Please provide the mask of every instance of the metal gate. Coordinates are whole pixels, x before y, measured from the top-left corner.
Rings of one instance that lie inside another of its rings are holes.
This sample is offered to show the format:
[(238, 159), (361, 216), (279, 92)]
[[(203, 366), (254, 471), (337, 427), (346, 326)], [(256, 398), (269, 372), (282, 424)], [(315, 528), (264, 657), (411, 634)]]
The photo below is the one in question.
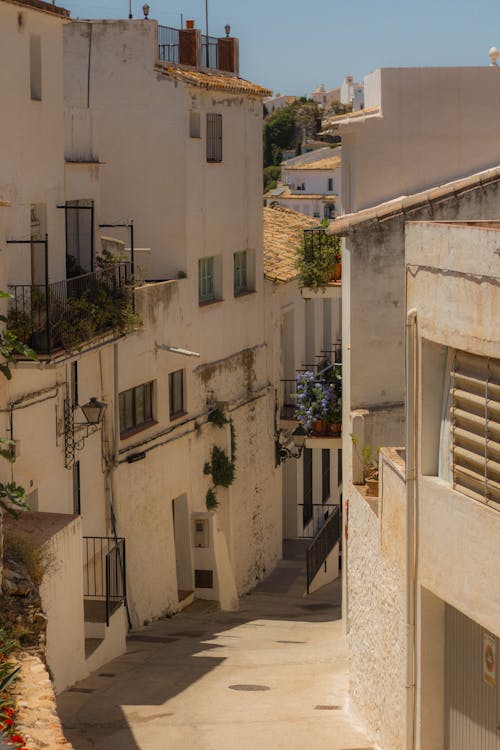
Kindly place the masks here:
[[(497, 663), (500, 652), (499, 639), (493, 636), (481, 626), (446, 603), (445, 608), (445, 750), (500, 750), (500, 670)], [(491, 643), (495, 665), (492, 674), (488, 674), (485, 649)]]

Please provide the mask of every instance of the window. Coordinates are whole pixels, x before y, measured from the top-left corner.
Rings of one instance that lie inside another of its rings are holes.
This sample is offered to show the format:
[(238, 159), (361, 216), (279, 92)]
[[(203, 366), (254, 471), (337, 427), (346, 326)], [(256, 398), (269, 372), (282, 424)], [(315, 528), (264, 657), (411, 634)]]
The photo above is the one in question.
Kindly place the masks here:
[(30, 41), (29, 53), (30, 65), (30, 85), (31, 99), (39, 102), (42, 98), (42, 78), (41, 55), (41, 39), (39, 35), (30, 34)]
[(184, 396), (184, 371), (182, 370), (175, 371), (169, 374), (169, 409), (170, 419), (174, 419), (185, 413)]
[(331, 493), (330, 478), (330, 449), (322, 449), (322, 501), (323, 503), (329, 498)]
[(454, 488), (475, 499), (485, 502), (500, 504), (500, 360), (457, 351), (453, 360), (450, 387), (450, 395), (452, 438), (452, 480)]
[(234, 292), (235, 296), (249, 291), (247, 260), (247, 251), (242, 251), (234, 253)]
[(334, 183), (333, 178), (328, 178), (328, 191), (331, 192), (334, 190)]
[(312, 460), (312, 449), (306, 448), (303, 454), (303, 526), (305, 526), (309, 523), (313, 516), (313, 483)]
[(207, 128), (206, 139), (206, 156), (207, 162), (216, 163), (222, 161), (222, 115), (210, 113), (206, 117), (206, 124)]
[(79, 461), (75, 461), (73, 465), (73, 512), (76, 516), (81, 514), (81, 506), (80, 483), (80, 465)]
[(120, 422), (120, 431), (122, 437), (130, 432), (143, 428), (153, 422), (153, 381), (119, 393)]
[(210, 257), (199, 259), (199, 302), (202, 303), (216, 299), (215, 274), (215, 260), (214, 255)]
[(189, 134), (191, 138), (195, 138), (199, 139), (201, 136), (201, 117), (199, 112), (195, 111), (189, 111)]

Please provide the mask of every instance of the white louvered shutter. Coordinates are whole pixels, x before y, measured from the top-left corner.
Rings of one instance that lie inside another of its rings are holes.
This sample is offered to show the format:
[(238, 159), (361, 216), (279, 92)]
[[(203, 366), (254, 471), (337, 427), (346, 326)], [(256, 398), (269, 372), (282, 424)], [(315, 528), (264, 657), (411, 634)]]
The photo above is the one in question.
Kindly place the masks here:
[(452, 443), (453, 487), (467, 495), (482, 502), (495, 505), (500, 509), (500, 360), (457, 351), (455, 358), (452, 382)]

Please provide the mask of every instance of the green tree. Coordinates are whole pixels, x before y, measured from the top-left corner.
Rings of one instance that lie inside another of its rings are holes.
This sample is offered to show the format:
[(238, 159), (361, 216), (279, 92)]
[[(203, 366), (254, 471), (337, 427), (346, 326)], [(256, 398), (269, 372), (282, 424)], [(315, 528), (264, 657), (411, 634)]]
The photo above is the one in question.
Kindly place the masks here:
[(273, 152), (272, 150), (273, 146), (271, 132), (269, 126), (266, 124), (264, 127), (263, 142), (264, 140), (263, 151), (263, 155), (264, 169), (272, 164), (273, 156)]
[(267, 122), (267, 126), (269, 130), (272, 144), (277, 146), (282, 149), (287, 149), (293, 146), (295, 126), (295, 119), (291, 107), (282, 107), (271, 115)]

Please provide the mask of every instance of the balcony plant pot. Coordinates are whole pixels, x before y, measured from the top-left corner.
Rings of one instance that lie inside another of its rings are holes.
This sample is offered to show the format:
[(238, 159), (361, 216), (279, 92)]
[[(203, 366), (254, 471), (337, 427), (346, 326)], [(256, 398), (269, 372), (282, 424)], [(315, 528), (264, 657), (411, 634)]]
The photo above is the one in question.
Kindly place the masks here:
[(329, 430), (330, 434), (335, 435), (340, 435), (342, 430), (342, 423), (340, 422), (334, 422), (329, 424)]
[(335, 262), (332, 264), (331, 273), (331, 277), (333, 281), (339, 281), (341, 280), (342, 272), (342, 266), (341, 262)]
[(379, 480), (377, 479), (366, 479), (367, 493), (368, 496), (377, 497), (378, 495)]
[(327, 430), (327, 424), (325, 420), (320, 419), (318, 420), (314, 420), (312, 424), (312, 432), (317, 435), (324, 435)]

